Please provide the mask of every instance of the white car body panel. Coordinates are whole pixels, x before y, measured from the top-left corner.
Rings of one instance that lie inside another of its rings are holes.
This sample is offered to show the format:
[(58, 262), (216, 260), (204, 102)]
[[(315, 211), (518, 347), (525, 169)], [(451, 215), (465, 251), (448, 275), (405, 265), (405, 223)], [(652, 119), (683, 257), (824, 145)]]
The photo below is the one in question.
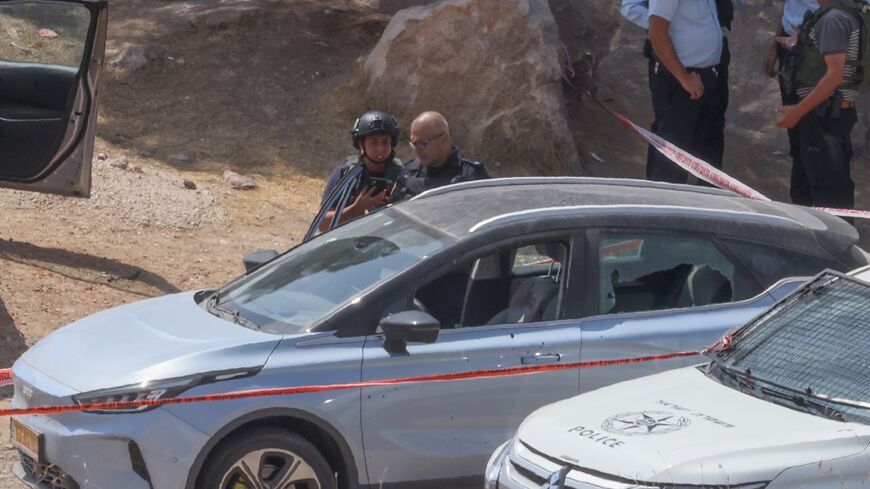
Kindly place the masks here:
[[(801, 412), (741, 393), (707, 377), (700, 368), (690, 367), (619, 384), (541, 408), (530, 416), (519, 429), (516, 439), (547, 458), (552, 465), (541, 469), (559, 468), (557, 461), (611, 477), (656, 484), (731, 485), (774, 480), (780, 473), (791, 482), (769, 487), (793, 487), (798, 479), (805, 482), (802, 466), (811, 467), (821, 485), (811, 487), (830, 487), (835, 473), (838, 482), (860, 482), (868, 475), (865, 451), (870, 441), (870, 426), (833, 420)], [(650, 427), (637, 427), (628, 421), (638, 418), (644, 412), (660, 424)], [(581, 479), (584, 471), (572, 470), (568, 479)], [(511, 453), (530, 451), (521, 445)], [(622, 483), (604, 487), (629, 487)]]

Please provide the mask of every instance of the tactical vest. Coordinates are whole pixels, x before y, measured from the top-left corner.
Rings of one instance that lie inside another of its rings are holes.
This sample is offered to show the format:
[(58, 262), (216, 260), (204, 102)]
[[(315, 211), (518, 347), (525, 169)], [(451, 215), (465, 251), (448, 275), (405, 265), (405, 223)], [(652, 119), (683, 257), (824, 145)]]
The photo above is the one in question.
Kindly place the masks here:
[[(403, 166), (401, 160), (395, 157), (392, 160), (387, 166), (383, 178), (395, 182), (400, 180), (403, 173)], [(343, 178), (352, 167), (358, 164), (362, 164), (360, 158), (355, 156), (350, 156), (345, 160), (345, 165), (342, 169), (340, 175)], [(369, 176), (368, 171), (364, 171), (352, 194), (353, 199), (368, 185), (368, 180)]]
[(429, 189), (442, 185), (446, 185), (473, 180), (475, 179), (482, 166), (480, 162), (474, 160), (470, 160), (460, 157), (460, 172), (456, 175), (452, 176), (448, 181), (435, 185), (430, 182), (429, 167), (421, 165), (415, 167), (413, 163), (410, 166), (406, 164), (403, 184), (399, 186), (398, 191), (394, 194), (396, 201), (417, 195)]
[(812, 43), (810, 37), (810, 32), (815, 25), (823, 15), (832, 9), (840, 9), (851, 13), (859, 19), (861, 28), (857, 61), (851, 61), (847, 59), (847, 65), (854, 67), (857, 82), (853, 84), (843, 84), (838, 88), (854, 90), (860, 92), (866, 91), (870, 86), (870, 38), (867, 34), (867, 27), (870, 22), (870, 6), (862, 0), (832, 0), (813, 12), (808, 12), (798, 32), (797, 43), (785, 56), (781, 70), (785, 89), (787, 93), (797, 93), (798, 88), (813, 87), (819, 82), (826, 72), (827, 68), (824, 58), (817, 46)]

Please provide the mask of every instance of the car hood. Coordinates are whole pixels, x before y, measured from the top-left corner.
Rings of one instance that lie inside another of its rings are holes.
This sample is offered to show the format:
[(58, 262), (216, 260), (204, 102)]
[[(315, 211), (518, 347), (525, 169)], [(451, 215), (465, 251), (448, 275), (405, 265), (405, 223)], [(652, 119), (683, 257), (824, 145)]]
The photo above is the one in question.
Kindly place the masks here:
[(856, 454), (865, 449), (870, 439), (870, 429), (862, 424), (841, 422), (801, 412), (759, 399), (722, 385), (695, 366), (618, 384), (544, 407), (527, 418), (518, 431), (519, 440), (534, 451), (589, 474), (652, 483), (729, 485), (771, 480), (785, 468)]
[(54, 332), (29, 349), (16, 363), (14, 370), (21, 363), (79, 392), (129, 385), (146, 381), (180, 377), (197, 373), (243, 368), (262, 367), (282, 336), (255, 331), (214, 316), (197, 305), (191, 292), (161, 297), (119, 307), (98, 313), (70, 324)]

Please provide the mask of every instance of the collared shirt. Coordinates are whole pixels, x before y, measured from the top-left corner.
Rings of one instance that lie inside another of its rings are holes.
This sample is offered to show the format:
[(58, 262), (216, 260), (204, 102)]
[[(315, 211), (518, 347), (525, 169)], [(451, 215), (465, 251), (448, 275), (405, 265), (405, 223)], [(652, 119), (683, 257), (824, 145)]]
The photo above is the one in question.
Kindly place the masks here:
[[(623, 17), (634, 24), (644, 29), (649, 29), (649, 0), (622, 0), (620, 10)], [(731, 0), (735, 8), (740, 8), (746, 5), (747, 0)], [(800, 3), (811, 1), (815, 4), (815, 0), (794, 0)], [(786, 0), (787, 3), (793, 0)]]
[(783, 15), (781, 21), (785, 34), (789, 36), (793, 35), (795, 31), (794, 28), (800, 26), (803, 22), (806, 11), (816, 11), (819, 7), (819, 3), (815, 0), (785, 0), (783, 11)]
[(650, 14), (670, 21), (669, 34), (680, 62), (685, 68), (706, 68), (720, 64), (722, 50), (722, 31), (719, 23), (715, 0), (650, 0)]

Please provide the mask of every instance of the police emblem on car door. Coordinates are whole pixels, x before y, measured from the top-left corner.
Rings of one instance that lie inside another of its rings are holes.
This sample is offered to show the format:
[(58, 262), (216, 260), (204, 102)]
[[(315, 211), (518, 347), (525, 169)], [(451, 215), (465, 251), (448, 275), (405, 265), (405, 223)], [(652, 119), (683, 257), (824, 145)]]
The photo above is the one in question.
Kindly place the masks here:
[(92, 158), (100, 74), (104, 55), (107, 18), (107, 1), (101, 0), (0, 0), (0, 187), (46, 192), (82, 197), (90, 196)]

